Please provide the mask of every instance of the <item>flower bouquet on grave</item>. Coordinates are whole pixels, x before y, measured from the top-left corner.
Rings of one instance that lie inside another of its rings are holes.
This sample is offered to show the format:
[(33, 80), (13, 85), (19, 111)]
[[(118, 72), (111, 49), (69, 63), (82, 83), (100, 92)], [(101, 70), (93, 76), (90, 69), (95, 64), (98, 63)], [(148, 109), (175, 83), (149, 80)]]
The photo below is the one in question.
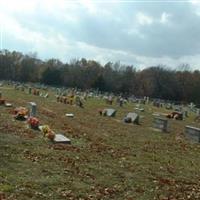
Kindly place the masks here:
[(44, 125), (40, 127), (40, 129), (42, 132), (44, 137), (46, 137), (51, 140), (53, 140), (55, 137), (55, 132), (50, 129), (48, 125)]
[(15, 119), (20, 120), (26, 120), (27, 118), (28, 113), (28, 109), (24, 107), (17, 107), (19, 108), (15, 108), (14, 111), (14, 115)]
[(27, 121), (27, 122), (32, 129), (38, 129), (39, 125), (39, 120), (35, 117), (29, 117)]

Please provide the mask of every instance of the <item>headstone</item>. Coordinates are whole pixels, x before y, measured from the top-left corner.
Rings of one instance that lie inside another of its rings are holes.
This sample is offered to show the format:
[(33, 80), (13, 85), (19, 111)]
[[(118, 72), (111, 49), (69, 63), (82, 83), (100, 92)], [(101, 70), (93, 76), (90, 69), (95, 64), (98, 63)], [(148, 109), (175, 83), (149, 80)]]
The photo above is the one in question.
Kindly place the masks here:
[(104, 109), (103, 112), (104, 115), (110, 117), (114, 117), (116, 113), (116, 110), (114, 109), (109, 109), (111, 108), (107, 109)]
[(71, 144), (71, 140), (63, 135), (61, 134), (55, 134), (55, 136), (53, 140), (54, 143), (60, 143)]
[(181, 106), (175, 106), (174, 110), (178, 112), (181, 112), (182, 110)]
[(48, 98), (49, 96), (49, 94), (47, 92), (44, 96), (44, 98)]
[(32, 92), (32, 88), (30, 86), (28, 92), (30, 95)]
[(160, 117), (154, 117), (153, 126), (155, 128), (164, 131), (162, 132), (167, 132), (168, 130), (168, 120)]
[(12, 104), (10, 103), (5, 103), (5, 106), (8, 107), (12, 107)]
[(200, 109), (196, 109), (196, 115), (199, 116), (200, 116)]
[(146, 97), (146, 104), (149, 104), (149, 97)]
[(30, 115), (31, 117), (35, 117), (36, 115), (36, 110), (37, 104), (34, 102), (30, 102)]
[(169, 110), (173, 109), (172, 104), (168, 103), (169, 104), (166, 104), (165, 108)]
[(0, 100), (2, 97), (2, 92), (0, 90)]
[(187, 138), (194, 142), (199, 143), (200, 141), (200, 128), (198, 128), (190, 126), (186, 126), (185, 129), (185, 134), (186, 138)]
[(138, 107), (140, 108), (136, 107), (135, 110), (137, 110), (141, 112), (144, 112), (144, 108)]
[(123, 98), (120, 98), (119, 101), (119, 106), (122, 107), (123, 105)]
[(195, 107), (197, 106), (193, 105), (195, 104), (191, 102), (189, 105), (190, 111), (194, 112), (195, 111)]
[(139, 109), (141, 108), (141, 105), (140, 104), (136, 104), (136, 108)]
[(154, 117), (158, 117), (162, 115), (159, 113), (154, 113), (152, 114)]
[(183, 113), (183, 117), (185, 118), (188, 117), (188, 112), (189, 111), (185, 110), (181, 113)]
[(161, 105), (160, 101), (155, 101), (154, 99), (153, 104), (153, 106), (158, 107), (158, 108), (162, 106)]
[(139, 115), (136, 113), (128, 113), (126, 117), (124, 118), (124, 122), (129, 123), (139, 124)]
[(74, 115), (75, 114), (69, 113), (65, 114), (66, 117), (72, 117), (73, 119)]

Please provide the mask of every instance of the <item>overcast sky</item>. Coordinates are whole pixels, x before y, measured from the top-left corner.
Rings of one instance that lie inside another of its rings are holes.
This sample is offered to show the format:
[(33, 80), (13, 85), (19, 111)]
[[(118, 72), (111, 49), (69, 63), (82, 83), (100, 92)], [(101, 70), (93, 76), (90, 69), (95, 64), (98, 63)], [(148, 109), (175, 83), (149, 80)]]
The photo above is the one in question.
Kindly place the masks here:
[(80, 58), (93, 59), (99, 61), (102, 65), (109, 61), (115, 62), (120, 61), (125, 64), (130, 64), (140, 69), (150, 66), (161, 64), (174, 67), (187, 62), (194, 69), (200, 69), (200, 1), (160, 1), (153, 1), (147, 0), (143, 1), (103, 0), (82, 0), (78, 1), (60, 0), (0, 0), (0, 17), (1, 39), (1, 48), (20, 51), (24, 53), (33, 52), (37, 52), (38, 57), (44, 59), (52, 58), (57, 58), (65, 62), (75, 58)]

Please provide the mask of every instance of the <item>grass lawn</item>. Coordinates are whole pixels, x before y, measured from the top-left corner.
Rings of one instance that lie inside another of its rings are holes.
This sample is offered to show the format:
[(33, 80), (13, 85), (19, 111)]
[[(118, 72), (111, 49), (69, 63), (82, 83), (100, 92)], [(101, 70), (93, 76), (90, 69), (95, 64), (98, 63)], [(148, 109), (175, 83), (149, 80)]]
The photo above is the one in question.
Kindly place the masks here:
[[(144, 106), (146, 112), (141, 112), (140, 125), (126, 124), (122, 122), (123, 117), (129, 112), (134, 111), (135, 104), (129, 103), (120, 109), (115, 103), (112, 107), (117, 109), (117, 113), (115, 118), (111, 118), (99, 116), (98, 109), (110, 107), (102, 100), (90, 98), (84, 104), (84, 108), (57, 103), (54, 92), (50, 92), (50, 97), (46, 98), (30, 95), (25, 92), (15, 90), (9, 86), (4, 86), (1, 90), (5, 99), (10, 102), (15, 106), (28, 106), (28, 102), (33, 101), (37, 103), (37, 116), (42, 124), (47, 124), (58, 133), (62, 133), (71, 139), (72, 145), (57, 144), (53, 144), (38, 131), (32, 130), (28, 128), (26, 122), (17, 121), (13, 119), (12, 112), (13, 108), (7, 108), (0, 105), (0, 192), (5, 193), (8, 200), (25, 200), (29, 199), (38, 200), (80, 199), (85, 200), (107, 200), (112, 199), (119, 200), (167, 200), (200, 199), (200, 145), (190, 143), (183, 135), (185, 125), (192, 125), (198, 127), (200, 125), (194, 122), (194, 114), (190, 113), (189, 117), (182, 121), (169, 120), (170, 126), (170, 133), (162, 133), (157, 131), (152, 128), (153, 112), (160, 112), (169, 113), (163, 108), (156, 108), (149, 105)], [(66, 118), (65, 113), (74, 113), (75, 118)]]

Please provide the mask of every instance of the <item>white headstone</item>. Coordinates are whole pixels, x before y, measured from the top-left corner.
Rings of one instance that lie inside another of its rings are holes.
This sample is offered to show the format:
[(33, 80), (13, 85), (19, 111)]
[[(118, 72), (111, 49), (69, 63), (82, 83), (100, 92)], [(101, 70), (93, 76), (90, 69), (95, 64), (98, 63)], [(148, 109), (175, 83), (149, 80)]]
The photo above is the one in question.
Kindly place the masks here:
[(200, 116), (200, 109), (196, 109), (196, 115), (199, 116)]
[(71, 144), (71, 140), (63, 135), (61, 134), (56, 134), (53, 141), (56, 143), (62, 143)]
[(104, 109), (103, 114), (104, 112), (106, 116), (110, 117), (114, 117), (116, 113), (116, 110), (114, 109), (108, 108), (110, 109)]
[(66, 117), (74, 117), (74, 114), (70, 113), (65, 114)]
[(128, 113), (124, 120), (126, 123), (126, 119), (128, 122), (130, 118), (131, 122), (132, 123), (139, 124), (139, 115), (136, 113)]
[(5, 106), (8, 107), (12, 107), (12, 104), (10, 103), (5, 103)]

